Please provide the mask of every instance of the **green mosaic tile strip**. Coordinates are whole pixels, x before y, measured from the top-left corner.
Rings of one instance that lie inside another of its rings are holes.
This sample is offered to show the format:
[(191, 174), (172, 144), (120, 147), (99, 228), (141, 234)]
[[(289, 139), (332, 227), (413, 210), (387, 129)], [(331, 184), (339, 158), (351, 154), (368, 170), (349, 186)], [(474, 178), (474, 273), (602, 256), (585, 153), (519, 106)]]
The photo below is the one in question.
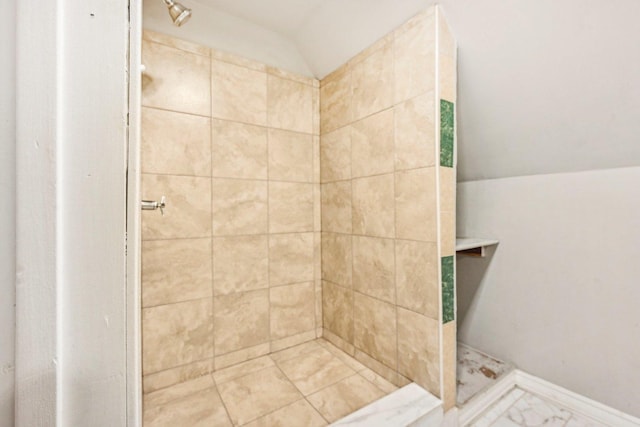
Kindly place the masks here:
[(440, 165), (446, 167), (453, 167), (454, 149), (454, 137), (455, 133), (454, 124), (454, 105), (452, 102), (440, 99)]
[(454, 284), (454, 256), (441, 257), (442, 292), (443, 312), (443, 323), (447, 323), (451, 321), (455, 320), (455, 310), (454, 303), (455, 305)]

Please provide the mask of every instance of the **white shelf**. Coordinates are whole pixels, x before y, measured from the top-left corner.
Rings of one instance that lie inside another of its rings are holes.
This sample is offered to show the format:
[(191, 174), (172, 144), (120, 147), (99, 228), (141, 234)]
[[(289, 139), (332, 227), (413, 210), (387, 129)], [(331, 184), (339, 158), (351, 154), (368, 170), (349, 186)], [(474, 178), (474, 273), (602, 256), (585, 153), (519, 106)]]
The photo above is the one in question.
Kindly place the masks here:
[(456, 238), (456, 252), (461, 254), (474, 256), (485, 257), (485, 248), (488, 246), (498, 245), (499, 241), (495, 239), (479, 238)]

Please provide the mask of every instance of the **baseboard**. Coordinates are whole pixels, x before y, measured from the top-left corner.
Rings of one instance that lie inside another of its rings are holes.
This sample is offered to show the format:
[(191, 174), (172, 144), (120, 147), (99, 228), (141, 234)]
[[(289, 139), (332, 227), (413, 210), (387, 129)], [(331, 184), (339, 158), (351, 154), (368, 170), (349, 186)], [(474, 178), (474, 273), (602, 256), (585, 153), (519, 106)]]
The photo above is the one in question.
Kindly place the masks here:
[(606, 425), (618, 427), (640, 427), (640, 419), (627, 414), (603, 404), (517, 369), (512, 371), (485, 392), (469, 401), (459, 412), (459, 426), (466, 426), (495, 403), (505, 394), (513, 388), (518, 387), (524, 390), (540, 396), (570, 410), (570, 411)]
[(522, 389), (541, 396), (558, 404), (574, 412), (592, 419), (606, 425), (621, 427), (636, 427), (640, 426), (640, 419), (627, 414), (596, 401), (529, 374), (516, 369), (516, 385)]

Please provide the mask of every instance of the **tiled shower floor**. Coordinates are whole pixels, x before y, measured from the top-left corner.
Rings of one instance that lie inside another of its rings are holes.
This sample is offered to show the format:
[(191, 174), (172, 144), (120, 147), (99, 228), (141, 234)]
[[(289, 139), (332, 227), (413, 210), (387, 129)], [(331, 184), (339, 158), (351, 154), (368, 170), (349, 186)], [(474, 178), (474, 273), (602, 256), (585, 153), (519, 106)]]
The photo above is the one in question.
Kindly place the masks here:
[(310, 427), (327, 425), (394, 391), (396, 387), (322, 338), (243, 363), (182, 383), (144, 395), (144, 427), (169, 426), (189, 427), (194, 426), (235, 426), (268, 427), (301, 426)]

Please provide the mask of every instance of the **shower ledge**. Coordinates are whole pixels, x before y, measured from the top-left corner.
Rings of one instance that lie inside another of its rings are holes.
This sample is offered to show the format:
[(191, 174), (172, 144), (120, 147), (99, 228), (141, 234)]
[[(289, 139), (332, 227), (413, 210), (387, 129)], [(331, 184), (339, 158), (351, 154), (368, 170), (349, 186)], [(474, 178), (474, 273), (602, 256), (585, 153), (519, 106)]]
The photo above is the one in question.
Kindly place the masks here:
[(442, 401), (414, 382), (391, 393), (330, 425), (333, 426), (378, 427), (396, 426), (401, 427), (409, 426), (422, 427), (441, 427), (443, 420), (443, 414)]
[(480, 257), (485, 257), (485, 248), (489, 246), (497, 245), (499, 241), (495, 239), (481, 238), (456, 238), (456, 253), (466, 255)]

